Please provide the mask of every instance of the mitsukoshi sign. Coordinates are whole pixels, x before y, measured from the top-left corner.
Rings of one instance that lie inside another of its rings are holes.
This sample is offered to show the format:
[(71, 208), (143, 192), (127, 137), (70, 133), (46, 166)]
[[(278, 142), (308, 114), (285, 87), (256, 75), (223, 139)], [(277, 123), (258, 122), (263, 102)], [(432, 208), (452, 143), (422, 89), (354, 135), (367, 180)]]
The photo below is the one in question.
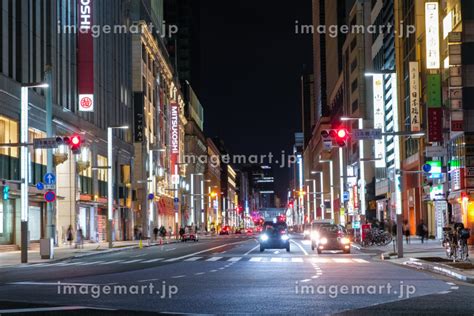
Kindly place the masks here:
[(91, 30), (93, 9), (92, 0), (78, 0), (78, 21), (77, 44), (77, 81), (79, 98), (78, 103), (79, 111), (92, 112), (94, 111), (94, 81), (93, 38)]
[[(177, 103), (171, 103), (170, 110), (170, 142), (171, 146), (170, 159), (170, 163), (172, 174), (173, 180), (173, 184), (177, 184), (179, 181), (178, 171), (179, 151), (179, 108)], [(178, 181), (175, 180), (178, 179)]]

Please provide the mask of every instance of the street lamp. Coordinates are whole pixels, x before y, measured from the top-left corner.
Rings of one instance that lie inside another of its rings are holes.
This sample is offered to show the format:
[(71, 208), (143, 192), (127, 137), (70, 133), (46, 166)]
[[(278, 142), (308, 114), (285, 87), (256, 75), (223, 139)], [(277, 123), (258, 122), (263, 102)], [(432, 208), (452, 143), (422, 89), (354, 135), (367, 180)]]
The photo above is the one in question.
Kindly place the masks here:
[[(360, 197), (361, 215), (365, 216), (366, 214), (366, 210), (365, 187), (365, 166), (363, 163), (359, 163), (360, 173), (360, 185), (361, 189), (360, 190)], [(359, 129), (363, 129), (363, 118), (341, 117), (341, 121), (352, 121), (357, 120), (358, 122), (358, 127)], [(362, 162), (364, 158), (364, 142), (363, 140), (359, 140), (359, 160)]]
[[(312, 181), (313, 187), (313, 219), (316, 220), (317, 211), (316, 206), (316, 180), (312, 178), (313, 179), (308, 179), (306, 180), (307, 182)], [(309, 193), (308, 195), (308, 200), (309, 198)], [(308, 209), (308, 213), (309, 215), (309, 211)]]
[(331, 160), (319, 160), (319, 162), (324, 163), (324, 162), (329, 163), (330, 179), (330, 190), (331, 208), (331, 220), (334, 220), (334, 188), (333, 169), (333, 161)]
[(319, 174), (320, 176), (320, 184), (321, 198), (320, 196), (321, 204), (321, 216), (323, 220), (325, 216), (324, 212), (325, 213), (323, 209), (325, 208), (324, 205), (324, 182), (323, 178), (324, 172), (322, 171), (311, 171), (311, 174)]
[(21, 184), (21, 263), (28, 263), (28, 219), (29, 201), (28, 194), (29, 176), (28, 172), (29, 160), (28, 134), (29, 126), (28, 117), (29, 119), (29, 108), (28, 110), (29, 98), (28, 93), (30, 88), (47, 88), (50, 86), (46, 83), (31, 83), (21, 85), (21, 94), (20, 98), (21, 108), (21, 126), (20, 130), (21, 156), (20, 170)]
[(112, 241), (112, 233), (113, 211), (113, 165), (112, 161), (113, 157), (113, 129), (128, 129), (128, 126), (112, 126), (107, 128), (107, 152), (108, 166), (107, 170), (108, 174), (107, 179), (107, 189), (108, 211), (108, 230), (109, 248), (113, 248)]

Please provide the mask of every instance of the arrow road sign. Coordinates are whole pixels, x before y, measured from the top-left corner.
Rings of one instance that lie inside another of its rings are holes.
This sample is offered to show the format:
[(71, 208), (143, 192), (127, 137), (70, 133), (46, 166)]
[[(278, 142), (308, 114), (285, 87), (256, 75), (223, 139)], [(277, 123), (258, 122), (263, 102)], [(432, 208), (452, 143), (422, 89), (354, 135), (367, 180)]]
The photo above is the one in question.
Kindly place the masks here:
[(42, 190), (44, 189), (44, 184), (42, 182), (38, 182), (36, 185), (36, 188), (41, 191)]
[(52, 173), (46, 173), (44, 176), (44, 180), (45, 184), (50, 185), (55, 184), (56, 179), (54, 174)]
[(352, 138), (355, 140), (369, 140), (382, 139), (382, 130), (380, 129), (353, 129), (352, 132)]

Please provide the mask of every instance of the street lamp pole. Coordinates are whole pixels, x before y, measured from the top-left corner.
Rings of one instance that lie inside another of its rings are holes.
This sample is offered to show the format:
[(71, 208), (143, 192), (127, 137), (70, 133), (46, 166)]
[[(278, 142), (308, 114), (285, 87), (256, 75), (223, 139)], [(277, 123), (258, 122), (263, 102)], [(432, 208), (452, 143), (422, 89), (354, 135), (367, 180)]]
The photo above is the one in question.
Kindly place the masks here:
[[(330, 189), (331, 209), (331, 220), (334, 220), (334, 215), (335, 217), (334, 210), (334, 184), (333, 165), (333, 161), (331, 160), (319, 160), (319, 162), (325, 162), (329, 163), (330, 181)], [(321, 190), (323, 193), (324, 191), (323, 186)], [(324, 220), (324, 215), (323, 218)]]
[(128, 126), (113, 126), (107, 128), (107, 158), (108, 163), (107, 174), (108, 172), (107, 179), (107, 188), (108, 222), (107, 229), (108, 234), (109, 249), (113, 247), (112, 241), (113, 209), (113, 169), (114, 163), (112, 163), (113, 157), (113, 129), (128, 129)]
[(21, 150), (20, 175), (21, 179), (21, 254), (21, 263), (28, 263), (28, 221), (29, 199), (28, 195), (29, 177), (28, 168), (30, 160), (29, 157), (28, 136), (29, 124), (28, 120), (29, 116), (29, 111), (28, 106), (29, 102), (28, 91), (29, 88), (46, 88), (50, 85), (43, 83), (34, 83), (30, 84), (26, 84), (22, 85), (20, 98), (21, 110), (20, 135), (20, 141), (22, 145)]

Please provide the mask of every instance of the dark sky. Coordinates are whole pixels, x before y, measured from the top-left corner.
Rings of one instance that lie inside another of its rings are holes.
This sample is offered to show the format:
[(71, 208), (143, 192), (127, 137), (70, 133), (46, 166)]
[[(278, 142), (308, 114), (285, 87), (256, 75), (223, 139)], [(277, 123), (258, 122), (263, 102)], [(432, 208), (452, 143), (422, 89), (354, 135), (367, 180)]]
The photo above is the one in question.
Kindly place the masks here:
[[(258, 154), (272, 152), (279, 157), (282, 150), (290, 152), (294, 141), (294, 133), (301, 130), (300, 92), (300, 78), (305, 64), (312, 70), (312, 35), (298, 35), (294, 32), (296, 19), (301, 24), (311, 24), (311, 0), (286, 1), (280, 0), (236, 0), (232, 1), (212, 0), (200, 0), (199, 55), (199, 75), (198, 94), (205, 111), (205, 132), (208, 137), (218, 136), (223, 139), (226, 147), (231, 154)], [(275, 168), (276, 188), (279, 195), (285, 198), (289, 179), (289, 169)]]

